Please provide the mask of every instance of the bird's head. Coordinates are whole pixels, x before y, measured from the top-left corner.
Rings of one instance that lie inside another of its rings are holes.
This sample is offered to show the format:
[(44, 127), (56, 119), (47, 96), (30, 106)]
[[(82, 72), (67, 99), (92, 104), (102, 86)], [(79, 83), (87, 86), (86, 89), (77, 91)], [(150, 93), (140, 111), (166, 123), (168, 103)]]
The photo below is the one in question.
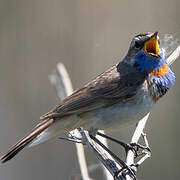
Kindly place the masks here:
[(158, 31), (154, 33), (148, 33), (140, 34), (134, 37), (130, 45), (130, 46), (129, 50), (125, 59), (129, 62), (136, 67), (137, 70), (141, 72), (145, 72), (151, 75), (156, 82), (160, 80), (164, 85), (164, 86), (168, 87), (168, 88), (174, 84), (175, 78), (174, 74), (171, 70), (166, 62), (166, 60), (164, 57), (163, 51), (159, 48), (160, 43), (158, 35)]
[(131, 60), (132, 63), (137, 65), (138, 70), (143, 71), (147, 71), (154, 70), (158, 69), (161, 65), (165, 63), (165, 58), (164, 60), (163, 54), (159, 47), (159, 43), (160, 43), (158, 35), (158, 32), (154, 32), (156, 33), (148, 33), (140, 34), (134, 37), (130, 45), (130, 47), (126, 57), (127, 59)]
[(140, 34), (134, 37), (132, 41), (131, 42), (129, 50), (127, 56), (133, 58), (140, 52), (144, 52), (146, 55), (154, 57), (159, 58), (160, 54), (159, 56), (160, 49), (159, 51), (159, 41), (158, 32), (154, 32), (156, 33), (148, 33)]

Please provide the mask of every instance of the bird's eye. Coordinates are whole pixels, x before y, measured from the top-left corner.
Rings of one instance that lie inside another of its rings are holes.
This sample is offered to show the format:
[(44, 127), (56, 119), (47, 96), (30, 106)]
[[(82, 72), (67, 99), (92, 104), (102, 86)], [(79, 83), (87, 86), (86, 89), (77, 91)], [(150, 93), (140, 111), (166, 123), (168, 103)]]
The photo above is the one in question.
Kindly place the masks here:
[(140, 42), (139, 41), (135, 41), (135, 48), (139, 49), (141, 46)]

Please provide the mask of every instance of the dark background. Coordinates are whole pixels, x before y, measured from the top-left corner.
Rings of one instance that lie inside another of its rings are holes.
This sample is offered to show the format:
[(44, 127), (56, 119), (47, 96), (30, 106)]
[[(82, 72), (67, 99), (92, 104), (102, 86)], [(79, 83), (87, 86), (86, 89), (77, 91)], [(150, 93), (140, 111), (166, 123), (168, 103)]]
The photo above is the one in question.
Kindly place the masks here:
[[(58, 102), (58, 98), (48, 79), (48, 75), (54, 70), (58, 62), (63, 62), (67, 68), (73, 83), (74, 88), (78, 88), (109, 67), (121, 60), (128, 50), (129, 44), (133, 36), (141, 32), (154, 31), (159, 31), (161, 35), (169, 33), (180, 40), (180, 11), (180, 0), (151, 0), (147, 1), (143, 0), (128, 0), (124, 1), (120, 0), (33, 0), (0, 0), (0, 116), (0, 153), (4, 153), (13, 144), (28, 132), (39, 120), (39, 116), (51, 109)], [(146, 126), (146, 130), (153, 153), (151, 158), (146, 161), (140, 168), (138, 172), (138, 178), (147, 180), (158, 179), (166, 180), (179, 178), (179, 169), (180, 165), (179, 150), (179, 129), (180, 125), (179, 120), (180, 113), (179, 109), (180, 101), (180, 94), (178, 89), (180, 86), (180, 67), (178, 59), (173, 66), (173, 70), (176, 74), (176, 84), (166, 96), (160, 101), (156, 105)], [(13, 160), (5, 165), (0, 165), (0, 179), (5, 180), (27, 180), (38, 179), (46, 180), (48, 179), (59, 180), (69, 179), (75, 175), (79, 175), (79, 170), (74, 145), (57, 139), (55, 139), (30, 149), (26, 149)], [(131, 127), (126, 127), (111, 135), (129, 142), (133, 128)], [(96, 168), (96, 171), (92, 171), (90, 175), (95, 179), (103, 179)], [(91, 166), (94, 164), (95, 157), (92, 153), (88, 152), (88, 161)], [(120, 155), (123, 155), (118, 145), (111, 144), (112, 150)]]

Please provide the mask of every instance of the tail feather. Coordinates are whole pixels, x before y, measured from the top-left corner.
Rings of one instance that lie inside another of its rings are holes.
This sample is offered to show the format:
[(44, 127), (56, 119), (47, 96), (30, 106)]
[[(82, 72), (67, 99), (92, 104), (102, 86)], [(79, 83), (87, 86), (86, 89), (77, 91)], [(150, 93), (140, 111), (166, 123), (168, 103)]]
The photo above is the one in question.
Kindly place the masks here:
[(0, 156), (0, 160), (3, 164), (4, 163), (11, 159), (25, 147), (29, 144), (40, 134), (45, 130), (51, 125), (54, 123), (54, 119), (49, 119), (47, 120), (46, 120), (40, 123), (32, 130), (30, 134), (25, 137), (18, 142), (11, 148), (10, 149), (10, 150), (1, 157)]

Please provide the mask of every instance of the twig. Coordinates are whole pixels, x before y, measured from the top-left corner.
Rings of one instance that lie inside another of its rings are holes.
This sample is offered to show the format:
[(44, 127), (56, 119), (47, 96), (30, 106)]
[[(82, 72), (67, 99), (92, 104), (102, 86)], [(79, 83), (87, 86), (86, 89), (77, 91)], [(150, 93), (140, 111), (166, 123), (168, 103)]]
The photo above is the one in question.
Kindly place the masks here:
[[(62, 100), (67, 96), (71, 94), (72, 94), (73, 90), (71, 81), (69, 76), (64, 65), (62, 63), (58, 63), (57, 68), (57, 69), (54, 73), (49, 76), (49, 78), (52, 84), (55, 88), (59, 98)], [(76, 147), (78, 159), (79, 164), (82, 178), (84, 179), (82, 180), (91, 180), (91, 179), (88, 174), (88, 169), (87, 167), (85, 155), (83, 145), (79, 143), (75, 143)]]
[[(114, 161), (111, 155), (107, 154), (102, 147), (101, 147), (91, 139), (88, 132), (84, 130), (82, 129), (84, 128), (78, 128), (78, 129), (82, 136), (83, 143), (86, 143), (89, 149), (91, 149), (95, 154), (98, 158), (108, 170), (113, 177), (116, 174), (120, 168), (119, 164)], [(115, 177), (115, 180), (122, 180), (121, 178)]]
[(167, 64), (171, 65), (175, 62), (176, 58), (177, 60), (180, 55), (180, 44), (167, 59)]
[[(134, 133), (131, 140), (131, 143), (138, 143), (139, 139), (141, 136), (145, 127), (147, 121), (150, 114), (149, 112), (144, 118), (139, 121)], [(135, 159), (134, 152), (131, 150), (129, 150), (127, 154), (126, 161), (127, 165), (131, 165), (134, 164), (134, 157)], [(140, 163), (145, 162), (143, 161), (149, 157), (149, 154), (147, 154), (138, 162)], [(126, 177), (127, 180), (131, 180), (131, 178), (128, 174)]]
[[(111, 176), (109, 171), (107, 170), (105, 166), (101, 167), (103, 168), (103, 171), (106, 178), (106, 180), (113, 180), (113, 176)], [(107, 147), (108, 147), (108, 144), (106, 139), (101, 137), (102, 136), (97, 136), (97, 137), (99, 140), (100, 141)], [(102, 130), (98, 131), (104, 134), (106, 133)], [(104, 151), (104, 149), (101, 150)], [(109, 159), (111, 158), (110, 156)]]
[[(150, 114), (149, 112), (144, 118), (139, 121), (134, 133), (131, 140), (131, 143), (138, 143), (139, 139), (141, 136), (144, 129), (146, 123)], [(129, 165), (134, 164), (134, 152), (131, 150), (129, 150), (127, 154), (126, 161), (127, 164)]]

